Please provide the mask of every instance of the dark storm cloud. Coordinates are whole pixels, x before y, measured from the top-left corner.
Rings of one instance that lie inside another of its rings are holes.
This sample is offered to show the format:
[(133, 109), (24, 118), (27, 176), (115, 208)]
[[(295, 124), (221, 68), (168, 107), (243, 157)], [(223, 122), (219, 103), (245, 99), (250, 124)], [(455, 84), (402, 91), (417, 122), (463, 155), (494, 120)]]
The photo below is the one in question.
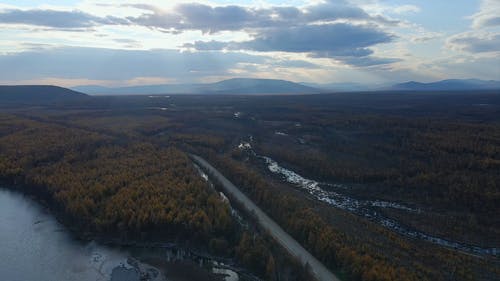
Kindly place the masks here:
[(22, 24), (39, 26), (50, 27), (60, 29), (87, 28), (101, 25), (105, 25), (128, 24), (126, 20), (110, 16), (102, 18), (91, 15), (77, 10), (71, 11), (41, 10), (43, 9), (22, 10), (16, 9), (0, 10), (0, 23), (7, 24)]

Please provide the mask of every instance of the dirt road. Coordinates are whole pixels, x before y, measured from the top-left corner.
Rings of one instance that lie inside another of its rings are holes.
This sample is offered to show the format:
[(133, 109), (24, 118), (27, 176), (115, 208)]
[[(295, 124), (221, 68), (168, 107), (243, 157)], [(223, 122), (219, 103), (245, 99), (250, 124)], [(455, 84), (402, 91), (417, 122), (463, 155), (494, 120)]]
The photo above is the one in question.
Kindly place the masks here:
[(233, 184), (216, 169), (199, 156), (191, 155), (192, 159), (209, 173), (209, 175), (219, 181), (224, 189), (224, 191), (228, 193), (249, 211), (253, 213), (257, 217), (259, 224), (271, 234), (277, 242), (278, 242), (291, 254), (300, 260), (304, 265), (308, 264), (312, 272), (318, 281), (339, 281), (339, 279), (332, 273), (319, 261), (313, 256), (294, 239), (288, 234), (275, 222), (268, 216), (255, 204)]

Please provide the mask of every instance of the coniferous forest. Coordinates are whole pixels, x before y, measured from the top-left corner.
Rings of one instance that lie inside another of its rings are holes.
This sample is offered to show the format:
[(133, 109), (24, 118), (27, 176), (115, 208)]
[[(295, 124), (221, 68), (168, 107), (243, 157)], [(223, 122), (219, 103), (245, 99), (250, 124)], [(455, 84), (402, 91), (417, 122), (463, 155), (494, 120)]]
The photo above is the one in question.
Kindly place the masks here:
[[(2, 105), (0, 117), (0, 176), (3, 183), (32, 196), (42, 202), (83, 239), (113, 239), (121, 241), (176, 241), (215, 255), (232, 259), (245, 269), (266, 280), (306, 280), (311, 278), (307, 268), (300, 265), (256, 224), (251, 214), (243, 214), (248, 224), (240, 224), (232, 209), (242, 209), (222, 198), (217, 182), (213, 187), (205, 181), (188, 155), (199, 155), (216, 167), (311, 253), (344, 280), (496, 280), (500, 275), (499, 257), (500, 239), (500, 94), (493, 92), (450, 92), (446, 93), (372, 93), (295, 96), (174, 96), (155, 98), (138, 96), (118, 97), (96, 97), (75, 101), (65, 101), (42, 106), (11, 104)], [(305, 179), (319, 183), (325, 189), (321, 196), (337, 196), (335, 202), (324, 200), (288, 179), (286, 173), (277, 171), (291, 171)], [(397, 222), (405, 231), (397, 231), (382, 222)], [(267, 158), (280, 164), (281, 170), (271, 170)], [(437, 237), (465, 247), (439, 244)], [(477, 99), (490, 106), (478, 106)]]

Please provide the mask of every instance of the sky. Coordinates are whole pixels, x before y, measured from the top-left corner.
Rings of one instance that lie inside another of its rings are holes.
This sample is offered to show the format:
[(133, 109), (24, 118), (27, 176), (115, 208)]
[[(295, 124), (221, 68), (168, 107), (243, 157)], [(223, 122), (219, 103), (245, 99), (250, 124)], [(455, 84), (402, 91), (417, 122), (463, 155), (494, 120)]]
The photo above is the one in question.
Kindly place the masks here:
[(82, 85), (123, 86), (154, 84), (213, 82), (236, 77), (282, 79), (298, 82), (329, 83), (390, 84), (412, 81), (428, 82), (445, 79), (467, 79), (500, 80), (500, 0), (314, 0), (308, 1), (252, 0), (230, 1), (221, 0), (119, 1), (42, 1), (16, 0), (12, 1), (0, 1), (0, 84), (49, 84), (69, 87)]

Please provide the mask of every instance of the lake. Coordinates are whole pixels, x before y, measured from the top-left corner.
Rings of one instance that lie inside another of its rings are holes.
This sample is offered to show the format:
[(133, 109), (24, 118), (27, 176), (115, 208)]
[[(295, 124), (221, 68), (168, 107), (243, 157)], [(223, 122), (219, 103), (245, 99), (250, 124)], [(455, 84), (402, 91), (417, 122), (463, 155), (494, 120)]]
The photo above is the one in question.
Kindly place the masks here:
[[(94, 242), (82, 242), (75, 239), (64, 226), (59, 223), (48, 211), (24, 195), (0, 187), (0, 260), (0, 275), (2, 280), (17, 281), (28, 281), (33, 280), (46, 281), (71, 280), (94, 281), (99, 280), (108, 281), (113, 279), (128, 280), (134, 281), (139, 279), (138, 273), (128, 262), (130, 256), (127, 252), (100, 245)], [(163, 280), (160, 272), (156, 271), (157, 276), (151, 280)], [(155, 271), (150, 266), (148, 270)], [(139, 264), (146, 267), (147, 265)]]
[[(49, 211), (25, 195), (0, 187), (0, 279), (12, 281), (63, 281), (67, 280), (92, 281), (140, 281), (142, 273), (143, 280), (157, 281), (170, 280), (174, 281), (178, 278), (166, 278), (160, 270), (150, 265), (138, 261), (136, 257), (154, 257), (169, 265), (171, 275), (179, 276), (176, 268), (178, 264), (188, 262), (195, 265), (189, 271), (197, 271), (199, 280), (213, 280), (213, 276), (219, 276), (218, 280), (231, 281), (246, 280), (234, 271), (227, 268), (227, 266), (210, 259), (197, 257), (184, 250), (174, 249), (126, 248), (122, 247), (118, 248), (101, 245), (95, 242), (81, 241), (75, 238), (65, 226), (61, 225)], [(185, 265), (181, 270), (186, 270)]]

